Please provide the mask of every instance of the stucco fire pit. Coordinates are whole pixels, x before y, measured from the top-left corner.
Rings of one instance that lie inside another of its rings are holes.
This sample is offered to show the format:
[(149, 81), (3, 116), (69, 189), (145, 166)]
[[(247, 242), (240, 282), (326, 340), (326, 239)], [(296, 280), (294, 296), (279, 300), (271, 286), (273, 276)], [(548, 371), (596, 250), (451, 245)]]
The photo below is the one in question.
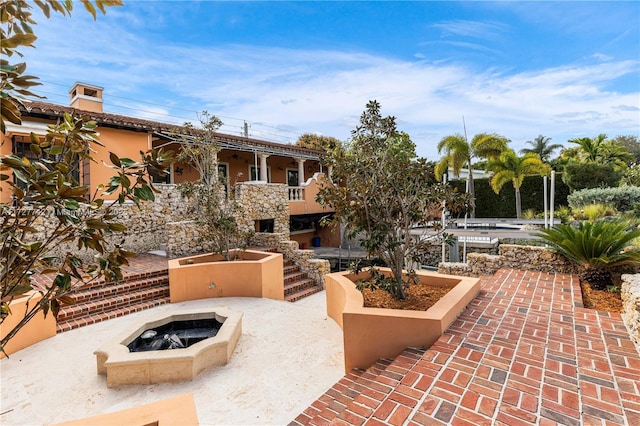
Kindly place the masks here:
[[(227, 364), (234, 350), (242, 332), (241, 322), (242, 314), (233, 312), (225, 308), (216, 308), (185, 311), (162, 315), (141, 325), (136, 329), (123, 335), (95, 351), (98, 374), (107, 375), (107, 387), (129, 385), (184, 381), (191, 380), (205, 369), (211, 366)], [(146, 331), (171, 325), (169, 324), (195, 320), (214, 320), (222, 324), (216, 335), (197, 342), (188, 347), (163, 350), (149, 350), (132, 353), (128, 347)]]

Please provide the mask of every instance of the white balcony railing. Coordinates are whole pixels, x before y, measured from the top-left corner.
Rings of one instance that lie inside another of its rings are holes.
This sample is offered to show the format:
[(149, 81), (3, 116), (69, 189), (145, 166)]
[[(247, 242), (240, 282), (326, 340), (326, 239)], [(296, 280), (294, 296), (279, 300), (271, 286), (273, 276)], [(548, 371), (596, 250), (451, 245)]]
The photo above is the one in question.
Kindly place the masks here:
[(304, 201), (304, 188), (299, 186), (295, 187), (288, 187), (289, 201)]

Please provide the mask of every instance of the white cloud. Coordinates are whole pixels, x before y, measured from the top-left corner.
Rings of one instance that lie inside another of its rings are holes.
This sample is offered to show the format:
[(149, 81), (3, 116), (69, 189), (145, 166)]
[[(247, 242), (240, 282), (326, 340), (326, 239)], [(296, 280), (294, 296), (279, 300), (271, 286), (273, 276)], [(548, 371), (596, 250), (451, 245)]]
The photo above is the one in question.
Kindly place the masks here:
[[(316, 132), (342, 139), (348, 138), (368, 100), (376, 99), (381, 102), (384, 114), (397, 116), (400, 127), (412, 135), (421, 155), (436, 158), (435, 144), (444, 136), (461, 131), (463, 115), (470, 135), (485, 131), (502, 133), (513, 141), (516, 150), (539, 134), (552, 137), (554, 142), (563, 144), (568, 138), (606, 133), (613, 135), (639, 133), (640, 92), (618, 93), (608, 89), (615, 80), (639, 74), (638, 61), (619, 61), (595, 53), (593, 62), (520, 72), (504, 69), (477, 70), (451, 61), (432, 63), (421, 60), (406, 61), (359, 52), (323, 50), (297, 50), (259, 46), (227, 45), (197, 47), (148, 41), (127, 30), (139, 18), (123, 16), (121, 22), (79, 19), (74, 15), (72, 20), (52, 20), (42, 27), (37, 49), (26, 56), (30, 72), (48, 81), (70, 85), (79, 80), (105, 87), (105, 110), (124, 106), (129, 109), (116, 112), (167, 122), (167, 114), (175, 116), (177, 124), (187, 120), (195, 121), (195, 112), (205, 110), (222, 117), (227, 125), (223, 130), (238, 134), (245, 119), (252, 122), (252, 135), (292, 142), (298, 133)], [(438, 27), (451, 33), (480, 37), (503, 33), (507, 27), (492, 22), (476, 28), (469, 21), (455, 21)], [(123, 100), (119, 97), (149, 102), (155, 105)]]

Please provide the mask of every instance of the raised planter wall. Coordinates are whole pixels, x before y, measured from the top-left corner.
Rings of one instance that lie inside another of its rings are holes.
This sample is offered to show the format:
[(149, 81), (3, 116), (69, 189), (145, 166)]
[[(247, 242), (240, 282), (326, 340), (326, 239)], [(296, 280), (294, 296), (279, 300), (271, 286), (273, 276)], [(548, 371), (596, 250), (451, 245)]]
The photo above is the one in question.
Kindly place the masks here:
[(452, 263), (448, 262), (440, 263), (438, 267), (439, 273), (469, 276), (494, 275), (500, 268), (507, 268), (575, 274), (579, 272), (579, 268), (563, 256), (559, 254), (540, 246), (528, 246), (505, 244), (500, 244), (497, 256), (484, 253), (467, 253), (467, 263)]
[(195, 401), (192, 393), (187, 393), (175, 397), (161, 400), (151, 403), (128, 409), (57, 424), (56, 426), (89, 426), (138, 425), (179, 426), (198, 426), (199, 422), (195, 405)]
[[(10, 355), (24, 348), (56, 335), (56, 318), (50, 313), (45, 317), (43, 313), (39, 312), (7, 343), (4, 349), (7, 354)], [(10, 304), (11, 313), (0, 326), (0, 334), (3, 338), (23, 319), (28, 305), (33, 306), (41, 300), (41, 296), (36, 291), (31, 291), (23, 296), (14, 299)], [(5, 358), (4, 354), (0, 353), (0, 359)]]
[(213, 255), (209, 254), (169, 260), (169, 272), (170, 294), (171, 303), (208, 298), (227, 297), (260, 297), (280, 300), (284, 300), (283, 265), (282, 254), (247, 250), (239, 252), (242, 260), (227, 261), (220, 255)]
[[(343, 331), (345, 366), (346, 373), (354, 368), (366, 369), (381, 358), (393, 358), (408, 347), (430, 347), (460, 314), (480, 290), (479, 280), (474, 278), (446, 275), (423, 271), (417, 271), (420, 280), (427, 280), (432, 284), (446, 286), (456, 286), (427, 311), (418, 311), (376, 308), (365, 308), (362, 294), (356, 288), (354, 280), (367, 277), (366, 273), (355, 275), (344, 271), (326, 275), (327, 314), (340, 325)], [(387, 268), (380, 268), (386, 274), (390, 273)]]
[(640, 353), (640, 274), (626, 274), (622, 276), (622, 283), (621, 294), (624, 310), (622, 317), (630, 333), (632, 339), (635, 343), (638, 350)]

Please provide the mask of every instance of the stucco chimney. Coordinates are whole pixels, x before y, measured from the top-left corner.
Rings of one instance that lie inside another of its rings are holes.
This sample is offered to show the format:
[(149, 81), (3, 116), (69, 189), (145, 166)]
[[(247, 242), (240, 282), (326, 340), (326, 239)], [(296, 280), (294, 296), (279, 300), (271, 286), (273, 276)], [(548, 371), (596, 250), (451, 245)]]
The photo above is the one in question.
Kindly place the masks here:
[(77, 109), (87, 111), (101, 113), (103, 112), (103, 92), (104, 88), (84, 83), (76, 82), (69, 92), (70, 96), (70, 106)]

